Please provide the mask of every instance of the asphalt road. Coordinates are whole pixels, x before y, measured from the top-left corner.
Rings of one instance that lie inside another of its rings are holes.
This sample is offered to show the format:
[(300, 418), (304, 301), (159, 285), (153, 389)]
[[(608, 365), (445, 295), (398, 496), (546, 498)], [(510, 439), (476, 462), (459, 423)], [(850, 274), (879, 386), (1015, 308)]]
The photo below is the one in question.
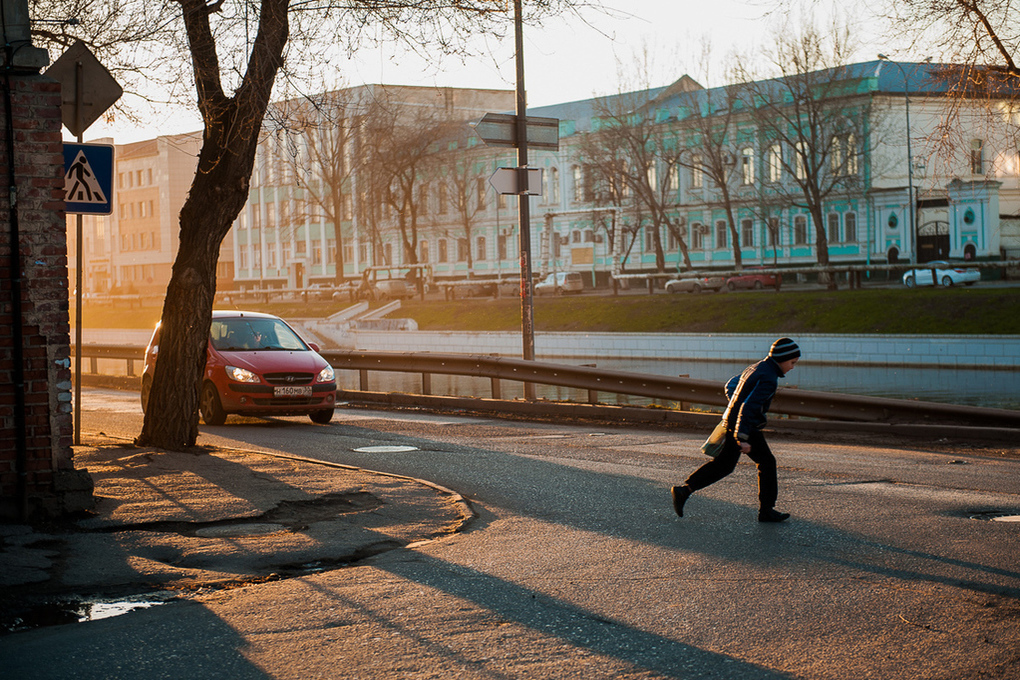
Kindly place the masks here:
[[(450, 678), (1020, 678), (1020, 563), (1016, 549), (1020, 522), (989, 521), (993, 515), (1020, 515), (1020, 459), (995, 452), (938, 443), (771, 439), (780, 463), (780, 508), (794, 515), (785, 525), (758, 524), (754, 468), (743, 464), (728, 479), (692, 497), (682, 520), (671, 509), (668, 490), (704, 460), (697, 448), (707, 433), (571, 423), (533, 423), (415, 413), (339, 410), (330, 426), (313, 426), (307, 419), (231, 420), (224, 427), (202, 427), (201, 443), (255, 450), (278, 451), (427, 479), (471, 498), (478, 516), (467, 531), (440, 541), (377, 556), (354, 568), (203, 596), (181, 606), (181, 630), (159, 641), (199, 655), (212, 642), (195, 631), (222, 627), (237, 651), (232, 677)], [(83, 431), (130, 437), (141, 428), (136, 395), (86, 390), (83, 395)]]

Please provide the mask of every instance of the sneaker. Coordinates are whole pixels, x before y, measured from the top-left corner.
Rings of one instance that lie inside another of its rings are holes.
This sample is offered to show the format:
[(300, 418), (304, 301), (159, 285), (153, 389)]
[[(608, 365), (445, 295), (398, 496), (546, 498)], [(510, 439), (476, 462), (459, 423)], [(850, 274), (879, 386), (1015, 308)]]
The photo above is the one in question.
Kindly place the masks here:
[(790, 513), (779, 512), (771, 508), (767, 509), (763, 509), (759, 512), (758, 521), (765, 523), (777, 523), (785, 521), (790, 517)]
[(683, 508), (685, 503), (692, 493), (693, 493), (691, 489), (685, 485), (681, 486), (673, 486), (671, 492), (674, 510), (679, 517), (683, 517)]

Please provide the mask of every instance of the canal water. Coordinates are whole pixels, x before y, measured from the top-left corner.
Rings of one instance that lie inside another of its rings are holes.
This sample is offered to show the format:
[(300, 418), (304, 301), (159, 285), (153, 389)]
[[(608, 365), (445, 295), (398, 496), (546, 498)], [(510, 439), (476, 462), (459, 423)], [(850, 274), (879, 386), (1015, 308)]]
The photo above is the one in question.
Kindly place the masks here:
[[(814, 366), (810, 364), (799, 365), (779, 386), (834, 393), (907, 399), (955, 404), (1020, 410), (1020, 370), (979, 370), (936, 368), (859, 367)], [(719, 382), (720, 388), (731, 377), (745, 368), (746, 363), (702, 362), (643, 359), (615, 359), (597, 362), (597, 368), (675, 377), (680, 376)], [(492, 395), (488, 378), (435, 375), (431, 379), (431, 394), (487, 398)], [(421, 376), (417, 374), (371, 372), (368, 390), (421, 393)], [(538, 385), (535, 390), (539, 398), (586, 402), (588, 397), (586, 390)], [(599, 393), (601, 402), (640, 405), (654, 403), (667, 405), (663, 401), (621, 396), (618, 402), (615, 394)], [(502, 399), (523, 398), (523, 385), (505, 380), (501, 385)], [(342, 389), (359, 389), (358, 372), (338, 371), (338, 382)]]

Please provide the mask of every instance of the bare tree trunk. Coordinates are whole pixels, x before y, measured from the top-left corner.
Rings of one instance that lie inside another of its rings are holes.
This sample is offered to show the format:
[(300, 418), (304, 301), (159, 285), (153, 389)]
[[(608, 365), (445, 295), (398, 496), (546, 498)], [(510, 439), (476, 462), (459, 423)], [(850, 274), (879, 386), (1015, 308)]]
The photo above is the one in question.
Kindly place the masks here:
[(146, 415), (136, 444), (178, 450), (196, 445), (198, 431), (198, 401), (207, 350), (215, 288), (215, 275), (220, 245), (247, 198), (259, 132), (288, 35), (287, 0), (264, 0), (259, 28), (245, 80), (231, 99), (221, 89), (215, 42), (207, 16), (213, 10), (201, 0), (180, 0), (191, 46), (200, 108), (205, 122), (204, 137), (195, 178), (180, 214), (180, 249), (173, 267), (162, 314), (159, 353)]

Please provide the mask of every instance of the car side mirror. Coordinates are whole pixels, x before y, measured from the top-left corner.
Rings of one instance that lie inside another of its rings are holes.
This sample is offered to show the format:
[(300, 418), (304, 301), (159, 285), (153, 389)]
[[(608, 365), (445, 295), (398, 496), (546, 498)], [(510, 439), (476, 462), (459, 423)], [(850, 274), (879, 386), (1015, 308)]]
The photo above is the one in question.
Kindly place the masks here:
[(320, 347), (315, 343), (308, 343), (310, 348), (317, 353), (320, 351)]

